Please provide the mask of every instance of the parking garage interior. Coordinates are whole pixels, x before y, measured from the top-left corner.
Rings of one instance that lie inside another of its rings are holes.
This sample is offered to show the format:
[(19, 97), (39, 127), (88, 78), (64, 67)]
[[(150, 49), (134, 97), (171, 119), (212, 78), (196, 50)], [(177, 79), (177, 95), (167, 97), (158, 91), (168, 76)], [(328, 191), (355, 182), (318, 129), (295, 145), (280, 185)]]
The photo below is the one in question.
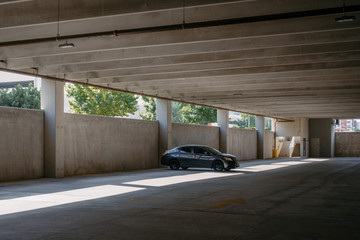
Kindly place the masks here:
[[(0, 2), (0, 70), (42, 78), (41, 111), (0, 107), (0, 239), (359, 239), (360, 208), (358, 202), (360, 195), (360, 133), (334, 133), (337, 119), (360, 118), (360, 23), (360, 5), (358, 0), (320, 1), (256, 0), (242, 1), (198, 0), (194, 1), (94, 0), (87, 1), (5, 0)], [(64, 113), (64, 86), (66, 82), (147, 96), (156, 98), (157, 121), (149, 121)], [(240, 162), (240, 167), (229, 172), (214, 172), (208, 169), (170, 170), (161, 166), (159, 157), (166, 150), (184, 144), (198, 144), (207, 145), (235, 155)], [(171, 101), (178, 101), (217, 109), (217, 126), (204, 126), (174, 123), (171, 118)], [(256, 115), (256, 130), (229, 128), (229, 110)], [(272, 131), (265, 130), (264, 117), (274, 118)]]

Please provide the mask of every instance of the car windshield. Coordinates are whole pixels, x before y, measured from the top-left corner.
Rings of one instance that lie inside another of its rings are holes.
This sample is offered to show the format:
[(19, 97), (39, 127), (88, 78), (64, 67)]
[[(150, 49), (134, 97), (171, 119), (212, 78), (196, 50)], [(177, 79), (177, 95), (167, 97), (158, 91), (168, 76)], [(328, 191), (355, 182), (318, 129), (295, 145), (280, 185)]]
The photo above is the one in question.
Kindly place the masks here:
[(221, 152), (213, 148), (208, 147), (204, 147), (204, 149), (205, 149), (209, 152), (215, 155), (223, 154)]

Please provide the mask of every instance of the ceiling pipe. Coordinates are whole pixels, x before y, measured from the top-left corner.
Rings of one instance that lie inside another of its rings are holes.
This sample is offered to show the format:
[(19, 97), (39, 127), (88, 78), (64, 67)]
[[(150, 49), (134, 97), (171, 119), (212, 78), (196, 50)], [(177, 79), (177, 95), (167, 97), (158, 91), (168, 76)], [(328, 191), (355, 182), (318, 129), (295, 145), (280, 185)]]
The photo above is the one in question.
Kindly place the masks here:
[[(100, 32), (99, 32), (61, 36), (45, 38), (31, 39), (15, 41), (3, 42), (0, 43), (0, 47), (6, 47), (11, 46), (32, 44), (50, 42), (54, 41), (86, 38), (106, 36), (117, 36), (125, 34), (168, 31), (174, 30), (189, 29), (208, 27), (220, 26), (236, 24), (267, 21), (288, 19), (304, 17), (308, 17), (328, 15), (334, 14), (343, 13), (343, 7), (338, 7), (336, 8), (331, 8), (297, 12), (285, 13), (250, 17), (240, 18), (236, 18), (203, 22), (187, 23), (183, 22), (179, 24), (167, 25), (152, 27), (129, 29)], [(354, 5), (348, 6), (346, 8), (347, 13), (352, 12), (356, 12), (360, 11), (360, 5)]]

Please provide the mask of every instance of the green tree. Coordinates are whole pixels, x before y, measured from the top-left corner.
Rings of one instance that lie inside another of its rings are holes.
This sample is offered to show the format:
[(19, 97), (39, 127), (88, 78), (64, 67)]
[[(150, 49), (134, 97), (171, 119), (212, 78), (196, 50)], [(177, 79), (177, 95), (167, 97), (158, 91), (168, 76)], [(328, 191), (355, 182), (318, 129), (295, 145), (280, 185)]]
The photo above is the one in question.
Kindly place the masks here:
[(156, 99), (151, 97), (142, 96), (142, 100), (144, 101), (144, 105), (143, 105), (146, 111), (145, 113), (140, 112), (140, 117), (144, 120), (156, 120)]
[(181, 123), (200, 124), (207, 125), (208, 123), (217, 122), (217, 110), (215, 109), (201, 106), (183, 103), (181, 103), (178, 111), (174, 112), (173, 119), (179, 119)]
[(36, 109), (40, 109), (40, 91), (34, 87), (32, 83), (29, 83), (28, 87), (27, 88), (23, 88), (20, 84), (16, 86), (12, 89), (11, 90), (3, 88), (4, 89), (0, 89), (0, 106), (15, 107), (19, 108)]
[[(172, 101), (172, 121), (175, 122), (181, 123), (202, 124), (206, 124), (217, 121), (217, 113), (216, 109), (209, 108), (200, 106), (183, 103)], [(146, 111), (145, 113), (140, 113), (141, 118), (145, 120), (156, 120), (156, 98), (146, 97), (143, 96), (142, 98), (144, 102), (144, 106)]]
[(255, 126), (255, 116), (253, 115), (242, 113), (240, 113), (240, 118), (230, 122), (232, 124), (237, 125), (238, 129), (239, 128), (253, 129)]
[(272, 119), (267, 117), (265, 117), (265, 129), (271, 131), (272, 129)]
[(183, 123), (182, 118), (181, 110), (182, 110), (183, 103), (173, 101), (172, 104), (172, 121), (178, 123)]
[(69, 103), (70, 103), (71, 110), (77, 113), (96, 115), (111, 116), (126, 116), (129, 114), (134, 114), (138, 110), (137, 103), (137, 97), (131, 94), (114, 91), (98, 88), (83, 85), (75, 84), (66, 84), (66, 94), (70, 99)]

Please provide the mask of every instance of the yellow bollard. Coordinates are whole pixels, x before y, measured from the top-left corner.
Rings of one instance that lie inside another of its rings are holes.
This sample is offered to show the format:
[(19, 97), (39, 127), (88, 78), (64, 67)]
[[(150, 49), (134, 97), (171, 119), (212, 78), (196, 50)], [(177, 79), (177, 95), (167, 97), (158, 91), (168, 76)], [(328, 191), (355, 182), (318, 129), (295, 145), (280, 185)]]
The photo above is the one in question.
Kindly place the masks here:
[(277, 158), (278, 156), (277, 149), (273, 149), (273, 150), (272, 154), (273, 152), (273, 158)]

